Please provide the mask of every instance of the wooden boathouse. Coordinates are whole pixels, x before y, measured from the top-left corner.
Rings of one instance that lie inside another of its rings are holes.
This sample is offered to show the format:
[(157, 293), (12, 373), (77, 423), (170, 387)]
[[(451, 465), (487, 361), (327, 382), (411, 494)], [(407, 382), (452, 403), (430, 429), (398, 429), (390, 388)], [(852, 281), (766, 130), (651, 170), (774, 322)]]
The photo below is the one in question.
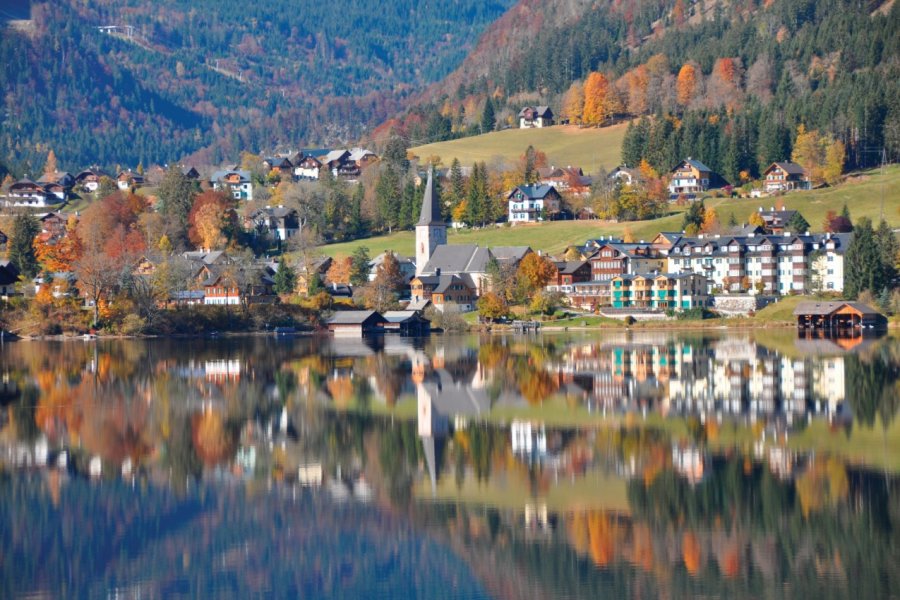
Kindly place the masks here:
[(797, 328), (833, 331), (849, 330), (855, 328), (878, 329), (884, 329), (888, 326), (886, 317), (871, 307), (863, 303), (834, 301), (830, 302), (811, 302), (799, 303), (793, 313), (797, 320)]

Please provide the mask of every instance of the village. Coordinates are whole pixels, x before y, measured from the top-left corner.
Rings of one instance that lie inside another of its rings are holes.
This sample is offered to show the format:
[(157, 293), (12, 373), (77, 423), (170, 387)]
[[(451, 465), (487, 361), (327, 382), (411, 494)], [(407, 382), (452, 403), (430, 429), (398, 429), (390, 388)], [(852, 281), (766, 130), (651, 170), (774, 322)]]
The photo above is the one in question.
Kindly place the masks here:
[[(453, 185), (451, 169), (413, 163), (420, 196), (415, 224), (415, 256), (389, 250), (376, 256), (330, 257), (304, 239), (304, 206), (263, 205), (253, 197), (276, 198), (285, 184), (329, 185), (323, 181), (359, 187), (362, 175), (383, 160), (373, 151), (358, 148), (303, 150), (241, 161), (232, 168), (201, 170), (191, 165), (129, 169), (110, 175), (95, 167), (74, 174), (53, 169), (37, 180), (6, 181), (1, 205), (8, 216), (31, 214), (39, 225), (33, 244), (47, 255), (71, 242), (81, 214), (69, 206), (84, 207), (114, 194), (148, 199), (138, 212), (161, 211), (142, 190), (155, 190), (171, 172), (196, 193), (217, 193), (218, 212), (230, 211), (244, 237), (264, 242), (252, 257), (221, 235), (181, 251), (144, 244), (145, 252), (132, 252), (125, 267), (130, 277), (152, 280), (160, 265), (178, 259), (180, 274), (152, 299), (162, 309), (201, 305), (246, 307), (305, 298), (327, 317), (319, 322), (334, 332), (361, 332), (395, 329), (408, 333), (426, 330), (425, 310), (453, 316), (478, 310), (480, 322), (507, 323), (517, 303), (538, 307), (527, 315), (542, 318), (560, 309), (572, 314), (597, 315), (623, 320), (666, 320), (681, 315), (748, 316), (784, 296), (819, 294), (838, 299), (845, 289), (845, 256), (853, 236), (849, 218), (838, 217), (833, 231), (815, 232), (800, 212), (785, 209), (780, 197), (767, 208), (759, 204), (746, 223), (704, 227), (703, 197), (737, 192), (699, 159), (687, 157), (662, 178), (670, 205), (689, 205), (700, 221), (680, 231), (663, 231), (646, 240), (627, 235), (591, 237), (555, 256), (528, 245), (484, 247), (474, 244), (448, 244), (448, 231), (466, 227), (439, 192)], [(544, 166), (544, 159), (525, 165), (524, 181), (492, 201), (505, 208), (492, 226), (532, 227), (545, 221), (598, 219), (590, 201), (602, 195), (646, 194), (647, 167), (620, 166), (595, 178), (578, 167)], [(110, 305), (118, 285), (83, 285), (74, 265), (50, 260), (29, 279), (15, 260), (0, 261), (0, 294), (6, 299), (21, 297), (79, 298), (99, 322), (100, 304)], [(793, 162), (774, 162), (748, 194), (751, 201), (812, 188), (807, 170)], [(548, 106), (524, 107), (518, 116), (520, 129), (551, 127), (556, 123)], [(0, 232), (0, 251), (11, 246), (9, 233)], [(530, 148), (522, 158), (527, 162), (541, 153)]]

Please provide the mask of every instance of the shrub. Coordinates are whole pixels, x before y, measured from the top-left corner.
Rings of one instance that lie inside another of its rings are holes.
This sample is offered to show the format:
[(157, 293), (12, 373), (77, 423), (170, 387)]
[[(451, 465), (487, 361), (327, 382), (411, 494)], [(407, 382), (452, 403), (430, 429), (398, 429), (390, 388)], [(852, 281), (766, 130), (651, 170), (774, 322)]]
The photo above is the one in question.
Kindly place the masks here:
[(130, 336), (134, 335), (138, 335), (144, 332), (147, 324), (146, 319), (144, 319), (135, 314), (127, 314), (124, 318), (119, 329), (121, 334)]

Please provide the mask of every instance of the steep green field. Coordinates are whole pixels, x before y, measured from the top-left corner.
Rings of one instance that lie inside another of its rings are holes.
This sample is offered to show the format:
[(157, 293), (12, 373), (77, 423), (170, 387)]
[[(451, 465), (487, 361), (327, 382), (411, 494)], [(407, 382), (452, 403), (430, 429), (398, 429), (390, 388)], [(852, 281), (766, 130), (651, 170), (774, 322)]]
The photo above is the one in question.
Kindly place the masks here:
[(515, 162), (530, 145), (546, 154), (551, 164), (558, 166), (579, 166), (587, 173), (594, 173), (601, 167), (611, 169), (619, 164), (626, 125), (621, 124), (599, 129), (583, 129), (573, 126), (556, 126), (539, 129), (510, 129), (483, 135), (436, 143), (411, 148), (410, 152), (423, 159), (432, 156), (439, 156), (444, 165), (450, 165), (455, 157), (464, 165), (469, 165), (477, 161), (490, 162), (498, 156), (507, 162)]
[[(447, 240), (452, 244), (478, 244), (484, 246), (511, 245), (528, 245), (537, 250), (558, 253), (568, 245), (583, 243), (586, 239), (609, 235), (622, 236), (627, 227), (635, 240), (650, 240), (660, 231), (681, 231), (683, 209), (673, 205), (673, 213), (666, 217), (654, 220), (625, 223), (615, 223), (603, 221), (570, 221), (514, 226), (503, 225), (473, 230), (451, 231)], [(891, 166), (881, 175), (877, 169), (848, 178), (847, 182), (833, 188), (787, 194), (782, 197), (786, 208), (799, 210), (810, 223), (812, 231), (822, 231), (822, 223), (829, 209), (839, 212), (846, 201), (854, 220), (866, 216), (876, 221), (880, 218), (883, 190), (885, 219), (895, 228), (900, 227), (900, 166)], [(322, 250), (329, 255), (348, 255), (360, 246), (368, 246), (371, 256), (389, 249), (404, 255), (411, 255), (414, 251), (414, 232), (404, 231), (387, 236), (380, 236), (346, 243), (323, 246)], [(708, 206), (716, 208), (721, 223), (725, 225), (733, 213), (738, 222), (746, 222), (750, 214), (761, 206), (768, 208), (776, 203), (776, 198), (746, 199), (715, 198), (706, 200)]]

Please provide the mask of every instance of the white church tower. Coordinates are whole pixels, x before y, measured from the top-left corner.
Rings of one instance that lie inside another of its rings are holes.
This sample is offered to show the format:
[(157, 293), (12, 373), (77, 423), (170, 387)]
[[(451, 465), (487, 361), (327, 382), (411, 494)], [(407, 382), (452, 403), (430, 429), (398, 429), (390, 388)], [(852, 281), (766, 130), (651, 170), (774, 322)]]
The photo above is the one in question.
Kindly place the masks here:
[(439, 199), (434, 195), (433, 176), (433, 167), (429, 172), (419, 220), (416, 226), (416, 275), (421, 275), (425, 267), (437, 246), (447, 244), (447, 225), (442, 221)]

